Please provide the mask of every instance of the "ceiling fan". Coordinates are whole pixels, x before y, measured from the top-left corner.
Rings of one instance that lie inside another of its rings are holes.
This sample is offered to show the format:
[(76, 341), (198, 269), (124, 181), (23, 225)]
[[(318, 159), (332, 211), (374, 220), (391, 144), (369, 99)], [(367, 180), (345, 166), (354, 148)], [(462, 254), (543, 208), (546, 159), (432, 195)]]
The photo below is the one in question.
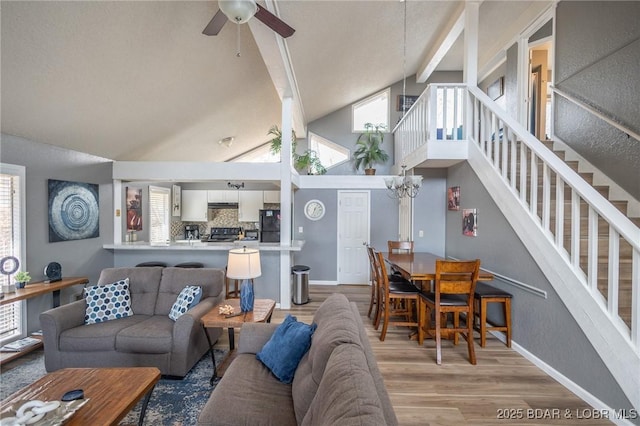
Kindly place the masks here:
[(237, 24), (242, 24), (246, 22), (254, 16), (263, 23), (284, 38), (291, 36), (295, 30), (266, 9), (256, 4), (255, 0), (219, 0), (219, 10), (205, 28), (202, 33), (209, 36), (217, 35), (228, 20)]

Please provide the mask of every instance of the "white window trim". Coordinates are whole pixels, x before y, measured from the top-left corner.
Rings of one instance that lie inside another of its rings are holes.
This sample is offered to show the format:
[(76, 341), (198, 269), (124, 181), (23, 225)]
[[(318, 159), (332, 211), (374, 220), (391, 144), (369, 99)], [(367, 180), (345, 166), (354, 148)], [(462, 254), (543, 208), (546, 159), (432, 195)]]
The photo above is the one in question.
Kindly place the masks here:
[(319, 135), (310, 131), (309, 130), (307, 140), (310, 142), (313, 136), (314, 136), (343, 149), (346, 151), (346, 159), (332, 165), (323, 165), (327, 170), (334, 167), (347, 162), (351, 159), (351, 152), (348, 148), (333, 141), (325, 137)]
[[(362, 133), (365, 129), (360, 129), (356, 130), (355, 127), (354, 116), (356, 108), (371, 101), (373, 98), (377, 97), (381, 94), (386, 92), (388, 101), (386, 116), (386, 122), (385, 124), (386, 128), (385, 132), (389, 132), (391, 121), (390, 122), (391, 99), (391, 91), (390, 87), (385, 89), (377, 92), (353, 104), (352, 103), (351, 120), (351, 127), (352, 133)], [(371, 123), (375, 125), (380, 123)]]
[[(5, 174), (9, 174), (18, 176), (20, 181), (19, 191), (20, 215), (20, 249), (19, 258), (21, 263), (20, 270), (28, 271), (26, 259), (26, 167), (18, 165), (4, 163), (0, 163), (0, 173)], [(26, 336), (27, 324), (27, 309), (26, 300), (22, 300), (20, 303), (20, 330), (15, 334), (4, 339), (0, 340), (0, 346), (9, 342)]]
[[(154, 186), (150, 185), (148, 194), (149, 200), (149, 238), (150, 244), (163, 243), (170, 241), (171, 227), (171, 189), (169, 188)], [(151, 204), (151, 191), (165, 194), (168, 198), (167, 197), (168, 202), (166, 206), (165, 211), (167, 230), (165, 241), (152, 241), (152, 216), (153, 212)]]

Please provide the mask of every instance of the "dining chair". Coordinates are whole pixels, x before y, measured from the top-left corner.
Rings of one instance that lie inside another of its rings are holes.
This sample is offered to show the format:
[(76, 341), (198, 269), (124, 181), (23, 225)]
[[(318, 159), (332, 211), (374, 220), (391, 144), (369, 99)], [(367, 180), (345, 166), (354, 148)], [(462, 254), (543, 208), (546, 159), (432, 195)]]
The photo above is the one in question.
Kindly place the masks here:
[[(398, 282), (390, 283), (383, 254), (375, 251), (374, 256), (376, 272), (376, 278), (378, 282), (378, 308), (374, 327), (377, 331), (381, 320), (383, 325), (379, 340), (384, 341), (389, 324), (391, 323), (397, 326), (417, 327), (419, 323), (418, 299), (419, 291), (414, 285), (408, 282)], [(413, 308), (415, 304), (415, 313)]]
[[(476, 365), (476, 359), (474, 350), (473, 323), (474, 293), (478, 277), (480, 265), (480, 260), (459, 261), (436, 260), (434, 293), (420, 293), (419, 304), (419, 314), (420, 324), (418, 328), (418, 343), (422, 345), (425, 333), (431, 334), (435, 337), (436, 347), (436, 363), (441, 365), (441, 340), (444, 334), (453, 337), (455, 345), (458, 341), (458, 334), (462, 335), (467, 341), (470, 363)], [(453, 316), (453, 328), (448, 328), (448, 321), (447, 317), (450, 312)], [(464, 327), (460, 326), (460, 313), (467, 314)], [(431, 328), (431, 317), (433, 313), (435, 325)]]
[(388, 240), (388, 253), (414, 253), (414, 241), (398, 241)]
[[(375, 249), (367, 244), (367, 252), (369, 257), (371, 273), (371, 295), (369, 307), (367, 315), (370, 319), (373, 311), (373, 321), (375, 322), (378, 316), (380, 293), (380, 285), (377, 276), (378, 272), (375, 264), (376, 260), (375, 253)], [(401, 286), (405, 284), (412, 284), (399, 274), (390, 274), (388, 277), (389, 283), (392, 290), (396, 288), (396, 283), (402, 283)]]

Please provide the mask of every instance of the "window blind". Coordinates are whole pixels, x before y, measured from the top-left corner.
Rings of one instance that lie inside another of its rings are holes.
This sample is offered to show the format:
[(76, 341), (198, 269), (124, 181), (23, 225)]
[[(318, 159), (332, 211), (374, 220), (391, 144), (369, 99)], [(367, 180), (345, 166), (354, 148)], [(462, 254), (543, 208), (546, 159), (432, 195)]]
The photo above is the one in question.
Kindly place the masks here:
[(169, 188), (149, 186), (150, 226), (150, 243), (164, 243), (169, 241), (170, 211), (170, 192)]
[[(13, 256), (20, 258), (21, 232), (20, 219), (21, 217), (19, 197), (20, 193), (20, 181), (19, 176), (2, 173), (0, 176), (0, 257)], [(1, 306), (0, 307), (0, 341), (22, 334), (21, 325), (22, 305), (21, 301)], [(13, 276), (8, 276), (0, 273), (0, 285), (8, 285), (14, 281)]]

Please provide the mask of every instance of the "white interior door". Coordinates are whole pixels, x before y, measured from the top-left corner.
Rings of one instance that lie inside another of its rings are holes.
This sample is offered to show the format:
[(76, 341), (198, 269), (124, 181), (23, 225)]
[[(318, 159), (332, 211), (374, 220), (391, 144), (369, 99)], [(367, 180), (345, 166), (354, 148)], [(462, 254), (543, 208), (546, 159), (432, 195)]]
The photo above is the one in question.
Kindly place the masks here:
[(369, 284), (369, 266), (366, 245), (369, 241), (370, 209), (370, 191), (338, 191), (338, 198), (338, 274), (338, 284)]

